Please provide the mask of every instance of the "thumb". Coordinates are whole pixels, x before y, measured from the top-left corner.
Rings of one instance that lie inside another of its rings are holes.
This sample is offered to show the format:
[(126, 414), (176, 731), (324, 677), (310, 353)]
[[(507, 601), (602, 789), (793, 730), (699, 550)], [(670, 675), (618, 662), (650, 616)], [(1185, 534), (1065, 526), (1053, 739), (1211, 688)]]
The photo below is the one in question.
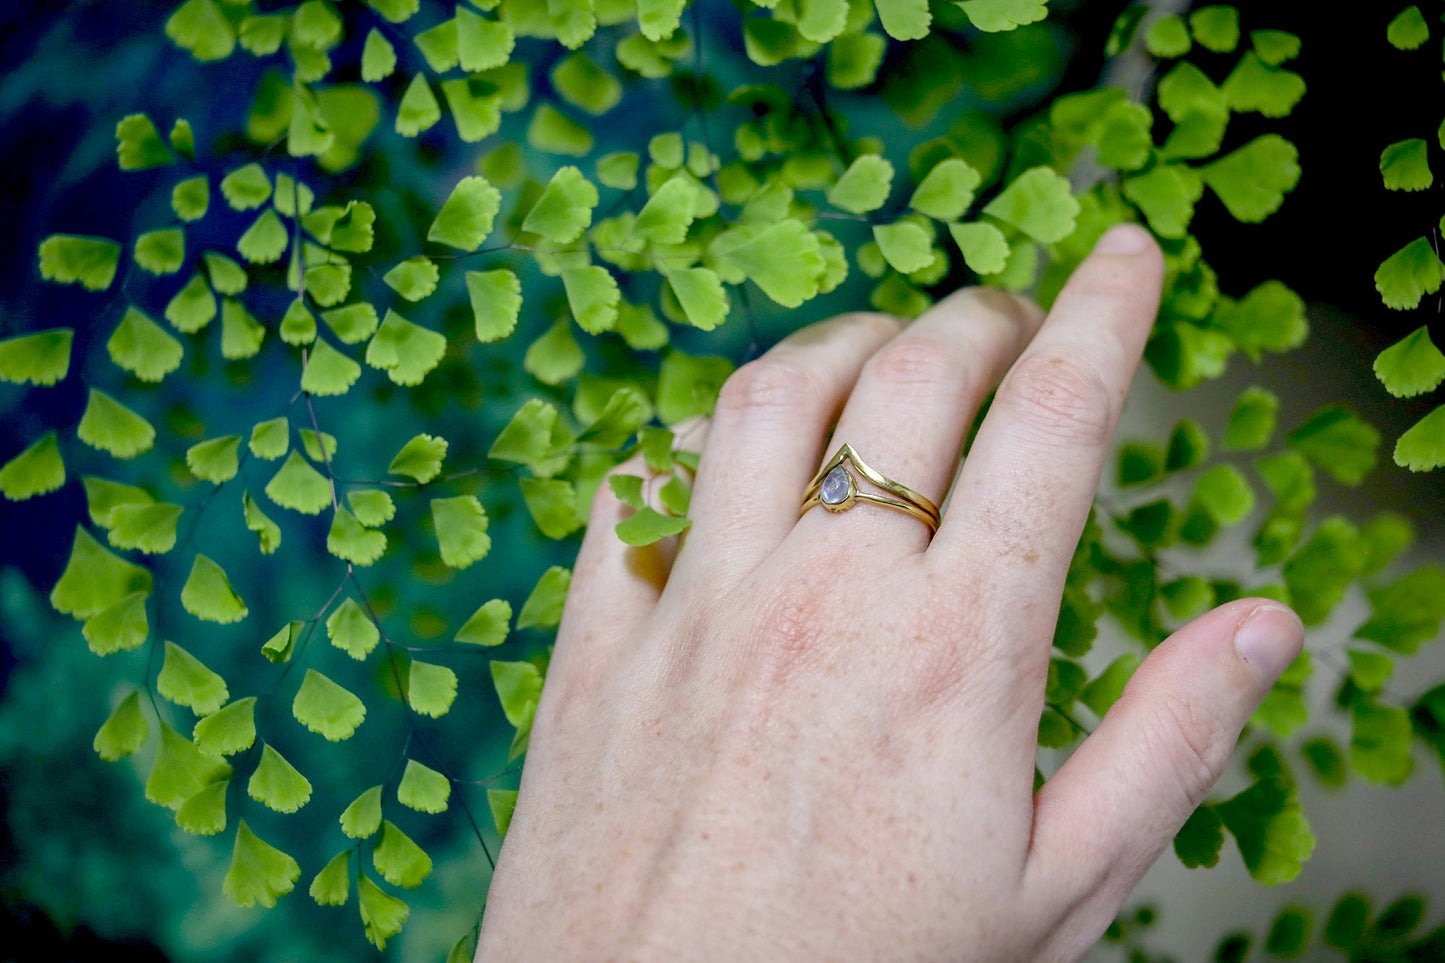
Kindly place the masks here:
[(1303, 627), (1297, 616), (1282, 604), (1247, 598), (1219, 607), (1175, 632), (1146, 658), (1106, 717), (1054, 777), (1038, 791), (1028, 873), (1032, 883), (1084, 929), (1102, 931), (1138, 881), (1221, 776), (1242, 728), (1274, 682), (1303, 648)]

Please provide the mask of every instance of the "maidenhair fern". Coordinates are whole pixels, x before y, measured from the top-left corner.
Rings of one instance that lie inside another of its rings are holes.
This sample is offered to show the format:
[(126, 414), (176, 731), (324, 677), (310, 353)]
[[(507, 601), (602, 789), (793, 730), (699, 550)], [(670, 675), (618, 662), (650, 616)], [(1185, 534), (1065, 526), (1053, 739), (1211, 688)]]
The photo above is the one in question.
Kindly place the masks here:
[[(39, 393), (74, 376), (88, 387), (85, 407), (71, 423), (37, 423), (0, 472), (0, 494), (15, 502), (82, 488), (87, 509), (50, 600), (101, 658), (143, 649), (146, 661), (126, 663), (114, 709), (95, 705), (95, 751), (109, 762), (154, 749), (144, 791), (187, 832), (231, 840), (222, 891), (241, 906), (272, 906), (302, 883), (317, 905), (356, 905), (365, 937), (382, 949), (410, 919), (406, 891), (431, 884), (436, 826), (468, 826), (487, 861), (509, 823), (517, 791), (468, 777), (463, 752), (436, 749), (454, 708), (489, 683), (510, 733), (507, 762), (525, 753), (571, 571), (545, 562), (510, 599), (489, 580), (518, 567), (519, 518), (545, 540), (576, 542), (591, 496), (609, 470), (637, 452), (659, 477), (612, 476), (612, 492), (635, 509), (615, 535), (638, 546), (687, 530), (689, 454), (674, 450), (674, 430), (712, 409), (721, 384), (762, 337), (859, 304), (913, 317), (956, 283), (981, 282), (1050, 299), (1109, 225), (1139, 220), (1161, 241), (1169, 275), (1146, 363), (1163, 384), (1183, 391), (1304, 343), (1305, 300), (1277, 279), (1247, 289), (1216, 275), (1191, 227), (1199, 205), (1216, 204), (1245, 226), (1271, 217), (1302, 176), (1296, 146), (1269, 127), (1308, 95), (1299, 37), (1223, 4), (1170, 15), (1129, 6), (1108, 37), (1108, 54), (1152, 61), (1151, 96), (1107, 86), (1038, 99), (1056, 54), (1047, 0), (822, 0), (727, 4), (681, 0), (503, 0), (454, 6), (406, 0), (259, 8), (248, 0), (184, 0), (164, 23), (168, 39), (203, 65), (248, 56), (264, 64), (240, 132), (218, 132), (200, 90), (191, 120), (131, 113), (115, 122), (117, 167), (152, 178), (133, 237), (90, 237), (83, 222), (56, 222), (37, 252), (41, 278), (94, 293), (92, 315), (0, 339), (0, 378)], [(1200, 806), (1174, 842), (1185, 866), (1216, 866), (1230, 838), (1253, 878), (1269, 885), (1294, 879), (1316, 845), (1297, 781), (1403, 783), (1419, 741), (1445, 760), (1445, 686), (1406, 703), (1387, 685), (1396, 662), (1437, 637), (1445, 614), (1445, 568), (1395, 569), (1415, 537), (1402, 515), (1318, 518), (1311, 506), (1326, 486), (1360, 484), (1376, 469), (1383, 437), (1361, 414), (1334, 404), (1300, 417), (1266, 388), (1248, 387), (1218, 425), (1183, 418), (1164, 439), (1127, 441), (1069, 569), (1039, 745), (1067, 749), (1111, 706), (1147, 648), (1208, 607), (1249, 593), (1288, 600), (1315, 627), (1358, 589), (1371, 613), (1331, 665), (1348, 746), (1314, 728), (1304, 689), (1324, 657), (1301, 657), (1258, 711), (1244, 788)], [(1445, 279), (1432, 210), (1420, 208), (1420, 229), (1374, 275), (1386, 307), (1415, 310)], [(1379, 381), (1397, 398), (1427, 394), (1445, 382), (1445, 360), (1423, 322), (1374, 361)], [(1371, 915), (1350, 896), (1331, 910), (1323, 940), (1351, 952), (1413, 930), (1411, 903)], [(290, 551), (330, 582), (329, 595), (307, 611), (285, 611), (246, 588)], [(1382, 147), (1378, 175), (1390, 191), (1427, 191), (1436, 136), (1423, 126)], [(1417, 471), (1445, 466), (1445, 406), (1397, 439), (1394, 461)], [(458, 618), (394, 611), (393, 572), (466, 596)], [(157, 384), (204, 392), (226, 379), (242, 399), (191, 425), (158, 401)], [(380, 398), (410, 441), (359, 444), (376, 426), (343, 431), (359, 397)], [(398, 155), (461, 158), (425, 183), (392, 184), (368, 170)], [(1309, 944), (1309, 909), (1287, 908), (1267, 936), (1268, 951), (1286, 957)], [(1434, 23), (1412, 5), (1387, 28), (1400, 57), (1420, 55)], [(346, 799), (292, 747), (305, 745), (371, 787)], [(313, 848), (275, 814), (329, 812), (320, 858), (296, 859)], [(1197, 553), (1233, 530), (1250, 555), (1222, 574)], [(1106, 619), (1130, 641), (1085, 665)], [(1153, 913), (1119, 920), (1109, 937), (1130, 947)], [(382, 745), (376, 719), (400, 719), (404, 742)], [(466, 959), (475, 934), (465, 933), (448, 959)]]

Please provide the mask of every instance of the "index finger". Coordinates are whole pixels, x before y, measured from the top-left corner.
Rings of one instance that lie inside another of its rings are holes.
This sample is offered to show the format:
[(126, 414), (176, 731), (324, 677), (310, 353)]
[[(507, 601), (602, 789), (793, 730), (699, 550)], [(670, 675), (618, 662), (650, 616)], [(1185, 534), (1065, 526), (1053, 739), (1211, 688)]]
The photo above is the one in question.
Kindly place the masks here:
[[(1069, 562), (1087, 518), (1122, 405), (1157, 312), (1164, 269), (1160, 251), (1146, 231), (1135, 225), (1119, 225), (1108, 232), (1070, 278), (1039, 331), (1004, 380), (966, 458), (940, 528), (925, 556), (948, 571), (972, 571), (984, 603), (1008, 623), (991, 635), (1002, 644), (1051, 638)], [(1048, 646), (1011, 644), (1001, 656), (1032, 679), (1047, 667)]]

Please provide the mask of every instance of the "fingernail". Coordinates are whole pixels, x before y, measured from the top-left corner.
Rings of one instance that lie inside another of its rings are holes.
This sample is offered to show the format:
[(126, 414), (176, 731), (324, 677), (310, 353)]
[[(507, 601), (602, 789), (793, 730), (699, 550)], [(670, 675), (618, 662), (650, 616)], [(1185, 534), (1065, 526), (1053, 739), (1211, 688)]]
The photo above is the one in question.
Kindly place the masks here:
[(1294, 661), (1303, 645), (1303, 626), (1297, 615), (1291, 610), (1280, 605), (1264, 604), (1254, 609), (1236, 628), (1235, 646), (1239, 655), (1271, 683)]
[(1105, 233), (1096, 244), (1095, 253), (1118, 254), (1137, 254), (1143, 252), (1152, 242), (1151, 235), (1140, 226), (1130, 223), (1124, 223), (1115, 226)]

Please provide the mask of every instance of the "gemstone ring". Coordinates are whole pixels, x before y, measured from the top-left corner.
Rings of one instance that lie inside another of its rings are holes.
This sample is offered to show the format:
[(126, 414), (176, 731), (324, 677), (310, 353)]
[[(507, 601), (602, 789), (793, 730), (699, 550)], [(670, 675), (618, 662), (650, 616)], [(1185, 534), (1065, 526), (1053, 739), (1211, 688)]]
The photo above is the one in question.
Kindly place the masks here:
[[(888, 478), (866, 464), (850, 444), (844, 443), (807, 486), (800, 509), (800, 516), (818, 504), (833, 513), (848, 511), (860, 501), (867, 501), (906, 512), (929, 527), (930, 535), (937, 531), (940, 521), (940, 512), (936, 505), (918, 492)], [(880, 494), (861, 490), (853, 473), (849, 469), (850, 465), (865, 479), (887, 494)]]

